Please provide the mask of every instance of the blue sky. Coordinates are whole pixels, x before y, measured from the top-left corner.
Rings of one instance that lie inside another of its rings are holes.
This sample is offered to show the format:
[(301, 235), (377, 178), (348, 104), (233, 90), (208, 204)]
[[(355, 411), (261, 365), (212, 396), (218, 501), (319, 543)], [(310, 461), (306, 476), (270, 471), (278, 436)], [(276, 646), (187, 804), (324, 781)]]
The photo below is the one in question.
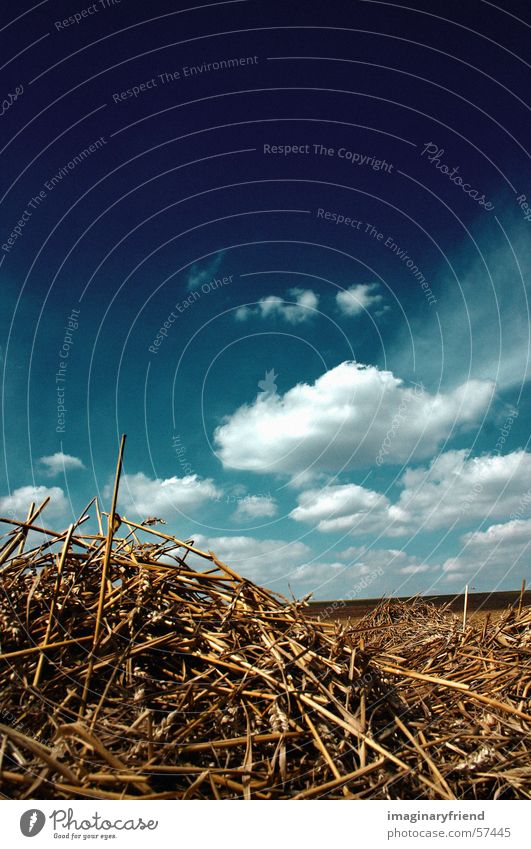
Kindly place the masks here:
[[(0, 515), (24, 514), (30, 501), (51, 494), (48, 522), (64, 527), (96, 493), (107, 506), (120, 433), (128, 433), (119, 511), (138, 522), (152, 515), (166, 520), (166, 530), (216, 552), (243, 574), (284, 593), (330, 598), (461, 591), (466, 583), (480, 590), (516, 588), (528, 573), (531, 508), (529, 436), (529, 220), (522, 196), (529, 184), (521, 34), (518, 20), (479, 2), (485, 17), (470, 30), (467, 8), (454, 23), (413, 12), (387, 16), (377, 5), (359, 4), (357, 20), (344, 4), (315, 4), (303, 23), (294, 11), (272, 3), (264, 24), (257, 3), (171, 17), (136, 26), (146, 18), (139, 3), (106, 11), (63, 32), (53, 26), (60, 13), (43, 8), (8, 27), (12, 54), (48, 31), (22, 64), (14, 59), (5, 72), (4, 91), (25, 90), (2, 117), (7, 133), (3, 162), (1, 312), (3, 460), (0, 481)], [(162, 84), (158, 75), (172, 68), (257, 55), (258, 63)], [(157, 85), (116, 102), (114, 96), (152, 78)], [(63, 169), (63, 178), (50, 190), (46, 184)], [(159, 15), (175, 10), (160, 2)]]

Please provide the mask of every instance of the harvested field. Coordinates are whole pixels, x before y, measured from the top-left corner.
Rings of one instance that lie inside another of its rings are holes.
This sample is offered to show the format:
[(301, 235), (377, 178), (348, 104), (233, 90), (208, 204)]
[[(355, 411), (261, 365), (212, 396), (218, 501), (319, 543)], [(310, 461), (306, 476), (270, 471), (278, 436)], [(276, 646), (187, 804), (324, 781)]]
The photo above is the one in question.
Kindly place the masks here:
[[(487, 593), (473, 593), (468, 594), (467, 613), (467, 618), (497, 618), (507, 611), (509, 607), (518, 607), (521, 598), (525, 606), (531, 605), (531, 591), (506, 591)], [(381, 603), (381, 599), (357, 599), (355, 600), (345, 600), (310, 602), (308, 612), (327, 621), (357, 621), (371, 614)], [(399, 603), (414, 603), (418, 600), (438, 608), (443, 608), (446, 612), (462, 616), (464, 604), (464, 595), (446, 595), (396, 598)]]
[[(82, 535), (83, 516), (65, 532), (54, 533), (41, 527), (39, 517), (45, 504), (31, 511), (26, 521), (12, 522), (0, 551), (0, 790), (5, 798), (188, 799), (474, 799), (531, 797), (529, 733), (531, 729), (531, 608), (511, 609), (495, 623), (461, 625), (456, 617), (428, 602), (386, 601), (353, 627), (316, 620), (302, 603), (290, 602), (242, 578), (210, 552), (115, 515), (116, 498), (108, 521), (93, 502), (101, 532)], [(43, 533), (42, 544), (24, 552), (28, 531)], [(204, 562), (204, 572), (191, 567), (190, 554)]]

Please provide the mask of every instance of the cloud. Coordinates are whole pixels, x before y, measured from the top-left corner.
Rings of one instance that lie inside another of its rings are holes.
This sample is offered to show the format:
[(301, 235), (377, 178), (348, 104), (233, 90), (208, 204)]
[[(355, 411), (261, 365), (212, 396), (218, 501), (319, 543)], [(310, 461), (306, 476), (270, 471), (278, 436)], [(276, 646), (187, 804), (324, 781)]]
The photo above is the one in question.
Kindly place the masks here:
[(77, 469), (85, 469), (83, 462), (77, 457), (59, 452), (39, 458), (38, 462), (43, 468), (43, 473), (50, 477), (53, 477), (61, 473)]
[[(483, 590), (492, 589), (495, 582), (511, 587), (517, 586), (525, 573), (531, 538), (531, 519), (525, 520), (517, 519), (504, 524), (493, 525), (485, 531), (467, 533), (461, 537), (461, 550), (459, 555), (447, 559), (444, 564), (427, 562), (424, 558), (396, 548), (375, 548), (368, 546), (352, 546), (340, 551), (333, 551), (328, 559), (312, 560), (312, 551), (304, 542), (275, 539), (257, 539), (251, 536), (233, 536), (209, 537), (199, 534), (195, 536), (195, 544), (205, 551), (212, 550), (219, 558), (245, 577), (264, 585), (277, 585), (282, 593), (289, 585), (298, 597), (311, 592), (318, 598), (347, 599), (380, 597), (385, 594), (406, 595), (410, 593), (411, 582), (423, 576), (426, 588), (435, 586), (441, 578), (447, 583), (454, 583), (461, 588), (464, 582), (476, 583), (479, 590), (482, 577), (484, 583)], [(204, 562), (190, 556), (189, 562), (204, 568)]]
[(219, 269), (225, 252), (219, 252), (212, 260), (201, 265), (194, 263), (188, 272), (186, 284), (188, 290), (193, 291), (198, 289), (205, 283), (209, 282)]
[(443, 565), (447, 581), (460, 581), (464, 578), (478, 583), (484, 571), (488, 577), (487, 587), (492, 590), (494, 581), (503, 582), (512, 587), (519, 585), (522, 577), (528, 572), (529, 548), (531, 541), (531, 519), (517, 519), (505, 523), (492, 525), (484, 531), (470, 532), (461, 537), (462, 551), (458, 556), (447, 559)]
[(19, 520), (25, 520), (28, 512), (29, 507), (32, 502), (37, 506), (47, 497), (51, 499), (45, 510), (45, 516), (52, 518), (59, 518), (64, 516), (68, 510), (68, 504), (63, 491), (60, 487), (52, 487), (27, 485), (16, 489), (9, 495), (0, 497), (0, 514)]
[(531, 479), (531, 454), (521, 450), (504, 455), (486, 455), (471, 459), (466, 451), (449, 451), (436, 458), (427, 469), (408, 469), (402, 479), (404, 488), (396, 508), (410, 525), (415, 517), (420, 517), (425, 528), (432, 529), (447, 527), (454, 522), (502, 518), (508, 518), (513, 512), (521, 516), (530, 514), (530, 498), (526, 496)]
[[(396, 549), (373, 549), (365, 546), (355, 547), (332, 553), (333, 560), (311, 562), (312, 552), (308, 545), (299, 541), (290, 542), (277, 539), (260, 539), (250, 536), (207, 537), (200, 534), (195, 536), (195, 545), (205, 551), (211, 550), (224, 562), (244, 577), (266, 586), (279, 585), (280, 592), (292, 591), (299, 597), (311, 592), (318, 597), (341, 598), (372, 597), (393, 592), (409, 581), (411, 575), (436, 571), (441, 567), (426, 564), (421, 558)], [(198, 558), (189, 557), (187, 561), (203, 567)]]
[(488, 381), (470, 381), (446, 393), (431, 394), (416, 387), (409, 387), (389, 371), (346, 361), (323, 374), (312, 385), (298, 384), (284, 394), (259, 395), (252, 403), (239, 408), (216, 429), (215, 437), (220, 459), (226, 467), (255, 471), (298, 475), (310, 468), (315, 472), (372, 467), (380, 455), (383, 463), (393, 464), (433, 456), (440, 444), (456, 432), (468, 429), (476, 423), (489, 407), (494, 385)]
[(349, 289), (338, 292), (336, 296), (336, 303), (343, 315), (350, 316), (356, 316), (373, 306), (381, 303), (383, 299), (382, 295), (374, 292), (379, 288), (379, 284), (375, 283), (369, 284), (360, 284), (352, 286)]
[(375, 570), (381, 570), (383, 575), (405, 575), (429, 572), (438, 568), (427, 563), (421, 558), (415, 555), (411, 555), (402, 550), (396, 549), (383, 549), (364, 546), (352, 546), (337, 553), (338, 563), (335, 565), (345, 569), (355, 569), (358, 575), (363, 576)]
[(303, 563), (289, 579), (299, 594), (314, 592), (317, 598), (325, 596), (335, 599), (349, 600), (359, 598), (379, 597), (383, 594), (391, 593), (395, 594), (406, 593), (410, 576), (438, 572), (441, 567), (428, 564), (421, 558), (396, 549), (379, 549), (361, 546), (334, 553), (336, 559), (332, 561)]
[(292, 519), (312, 525), (320, 531), (357, 534), (378, 533), (390, 536), (401, 536), (419, 529), (434, 530), (472, 521), (482, 521), (488, 518), (521, 518), (531, 513), (531, 455), (521, 450), (507, 455), (470, 458), (465, 450), (445, 452), (431, 462), (428, 467), (407, 469), (398, 484), (403, 488), (398, 500), (393, 503), (385, 495), (354, 484), (335, 485), (303, 492), (298, 496), (298, 506), (289, 514)]
[(199, 534), (194, 537), (195, 546), (205, 551), (210, 550), (214, 552), (217, 557), (243, 576), (259, 583), (269, 584), (273, 581), (288, 580), (293, 570), (312, 554), (307, 544), (297, 541), (292, 542), (276, 539), (259, 539), (249, 536), (236, 535), (232, 536), (209, 537)]
[(385, 496), (355, 484), (329, 486), (323, 489), (309, 490), (300, 494), (298, 500), (298, 506), (290, 513), (290, 517), (296, 521), (308, 523), (323, 532), (334, 531), (339, 532), (354, 531), (361, 526), (363, 533), (378, 531), (388, 523), (390, 503)]
[[(154, 514), (163, 518), (176, 511), (186, 511), (199, 506), (209, 500), (219, 496), (220, 492), (211, 479), (201, 479), (195, 474), (179, 478), (175, 476), (167, 479), (149, 478), (143, 472), (122, 476), (120, 495), (120, 507), (126, 513), (131, 512), (143, 518)], [(110, 495), (111, 488), (109, 484), (105, 489), (105, 496)]]
[(234, 517), (239, 520), (245, 519), (266, 518), (274, 517), (278, 513), (278, 508), (275, 500), (270, 496), (250, 495), (252, 496), (246, 496), (240, 500), (236, 511)]
[(242, 306), (235, 312), (236, 320), (243, 321), (255, 316), (265, 319), (278, 317), (294, 325), (304, 322), (313, 317), (318, 306), (319, 296), (312, 291), (298, 288), (291, 288), (286, 294), (286, 299), (273, 295), (262, 298), (256, 306)]
[(482, 249), (475, 259), (468, 240), (456, 245), (452, 255), (452, 264), (459, 272), (459, 280), (455, 279), (444, 263), (436, 269), (433, 278), (439, 281), (437, 289), (445, 294), (438, 300), (436, 312), (427, 310), (411, 314), (411, 324), (397, 326), (397, 335), (386, 350), (398, 373), (407, 374), (413, 369), (410, 335), (415, 339), (416, 361), (421, 362), (425, 381), (438, 380), (440, 375), (457, 381), (465, 376), (481, 380), (494, 379), (499, 390), (519, 386), (531, 377), (529, 297), (525, 281), (530, 279), (531, 253), (527, 246), (528, 237), (515, 220), (509, 223), (507, 240), (489, 238), (489, 225), (477, 232), (476, 237)]

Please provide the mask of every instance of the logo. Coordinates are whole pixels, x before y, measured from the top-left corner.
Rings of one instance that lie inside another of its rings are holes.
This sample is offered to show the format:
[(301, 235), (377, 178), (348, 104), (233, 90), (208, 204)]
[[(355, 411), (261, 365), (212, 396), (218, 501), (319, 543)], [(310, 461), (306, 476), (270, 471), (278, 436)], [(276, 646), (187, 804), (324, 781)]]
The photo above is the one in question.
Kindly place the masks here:
[(23, 835), (27, 837), (33, 837), (40, 833), (44, 826), (46, 821), (45, 813), (37, 809), (30, 809), (22, 814), (20, 821), (20, 829)]
[(266, 371), (264, 380), (260, 380), (258, 383), (258, 387), (262, 393), (262, 397), (267, 397), (275, 394), (277, 390), (276, 382), (275, 381), (278, 376), (273, 369)]

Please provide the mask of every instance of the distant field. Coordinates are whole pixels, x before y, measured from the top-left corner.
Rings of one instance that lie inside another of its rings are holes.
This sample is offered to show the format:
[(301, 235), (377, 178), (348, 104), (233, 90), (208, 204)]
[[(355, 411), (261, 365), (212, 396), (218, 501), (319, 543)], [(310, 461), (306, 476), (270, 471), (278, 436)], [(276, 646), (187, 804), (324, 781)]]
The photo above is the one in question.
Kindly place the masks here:
[[(359, 600), (314, 602), (310, 604), (309, 614), (318, 615), (323, 619), (344, 621), (350, 619), (358, 620), (372, 612), (379, 603), (381, 599), (357, 599)], [(518, 606), (520, 598), (520, 590), (486, 593), (469, 593), (468, 599), (467, 616), (475, 616), (496, 615), (511, 606)], [(451, 595), (422, 596), (423, 601), (432, 603), (438, 606), (449, 605), (450, 610), (456, 613), (462, 613), (463, 609), (464, 598), (463, 594)], [(527, 590), (523, 596), (523, 604), (527, 606), (531, 605), (531, 590)], [(399, 597), (399, 601), (408, 601), (411, 597)]]

